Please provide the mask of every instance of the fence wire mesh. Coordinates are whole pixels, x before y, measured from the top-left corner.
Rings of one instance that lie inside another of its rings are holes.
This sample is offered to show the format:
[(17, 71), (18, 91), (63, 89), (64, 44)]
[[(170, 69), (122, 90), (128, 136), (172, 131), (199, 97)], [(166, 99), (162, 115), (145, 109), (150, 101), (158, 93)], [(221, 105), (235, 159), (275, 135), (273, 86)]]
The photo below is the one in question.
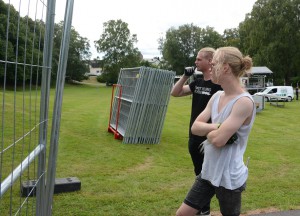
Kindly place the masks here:
[[(27, 9), (23, 8), (26, 3), (13, 4), (9, 2), (0, 1), (1, 7), (1, 24), (5, 33), (1, 33), (0, 75), (2, 89), (1, 93), (1, 136), (0, 159), (1, 198), (0, 202), (1, 214), (6, 215), (33, 215), (36, 211), (36, 199), (30, 199), (30, 195), (26, 197), (21, 196), (21, 189), (23, 181), (31, 179), (36, 179), (38, 183), (44, 175), (43, 171), (39, 177), (37, 172), (38, 164), (37, 154), (45, 154), (44, 145), (39, 145), (39, 128), (42, 124), (47, 123), (47, 118), (44, 122), (40, 122), (40, 105), (41, 101), (40, 86), (43, 68), (43, 52), (42, 45), (44, 41), (46, 5), (38, 1), (34, 6), (34, 19), (29, 18), (32, 7), (29, 3)], [(27, 191), (28, 194), (32, 194), (32, 191)]]
[[(0, 179), (1, 183), (0, 188), (0, 215), (50, 215), (52, 211), (47, 211), (51, 204), (47, 203), (45, 190), (46, 186), (46, 149), (48, 128), (48, 124), (51, 123), (48, 116), (49, 110), (50, 83), (54, 25), (55, 5), (55, 0), (42, 1), (40, 0), (17, 0), (10, 0), (6, 1), (0, 0), (0, 84), (1, 88), (0, 117), (1, 121), (0, 166)], [(33, 188), (26, 187), (26, 182), (34, 182)], [(54, 184), (52, 181), (48, 184)]]

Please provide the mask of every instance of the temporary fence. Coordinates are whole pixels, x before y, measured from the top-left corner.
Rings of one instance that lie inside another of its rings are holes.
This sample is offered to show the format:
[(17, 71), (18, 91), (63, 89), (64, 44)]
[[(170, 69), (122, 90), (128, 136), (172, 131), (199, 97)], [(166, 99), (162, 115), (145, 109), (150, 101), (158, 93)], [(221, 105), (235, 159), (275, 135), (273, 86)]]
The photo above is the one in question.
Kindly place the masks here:
[(123, 143), (135, 143), (152, 144), (159, 143), (167, 109), (170, 97), (170, 92), (174, 82), (175, 72), (161, 69), (146, 67), (137, 67), (135, 68), (127, 68), (121, 69), (117, 85), (114, 85), (112, 92), (111, 107), (109, 122), (108, 131), (114, 133), (116, 138), (123, 139)]
[[(1, 22), (0, 29), (0, 72), (1, 100), (0, 104), (1, 115), (0, 174), (0, 215), (29, 215), (48, 216), (52, 215), (52, 200), (54, 191), (57, 150), (59, 135), (62, 98), (65, 76), (66, 66), (74, 0), (67, 0), (61, 47), (57, 73), (55, 103), (53, 107), (51, 134), (48, 127), (50, 123), (49, 114), (50, 85), (52, 69), (52, 58), (54, 31), (55, 0), (42, 1), (38, 0), (27, 1), (23, 2), (22, 0), (5, 2), (0, 0), (0, 18)], [(28, 182), (32, 183), (30, 188), (26, 186)], [(50, 137), (50, 144), (47, 143)]]

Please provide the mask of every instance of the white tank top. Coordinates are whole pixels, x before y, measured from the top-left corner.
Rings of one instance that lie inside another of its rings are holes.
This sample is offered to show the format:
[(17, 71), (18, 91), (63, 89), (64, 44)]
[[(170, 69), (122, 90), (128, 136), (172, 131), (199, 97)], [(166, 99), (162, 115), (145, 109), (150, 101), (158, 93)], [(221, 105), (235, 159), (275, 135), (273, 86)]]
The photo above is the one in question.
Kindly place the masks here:
[[(248, 169), (245, 165), (243, 160), (243, 156), (246, 149), (249, 134), (253, 124), (255, 118), (256, 110), (253, 102), (253, 112), (251, 122), (247, 125), (243, 125), (238, 129), (237, 133), (238, 139), (232, 144), (221, 147), (216, 147), (210, 143), (206, 140), (204, 144), (204, 161), (201, 174), (202, 178), (211, 182), (211, 184), (218, 187), (221, 186), (225, 187), (227, 189), (233, 190), (238, 188), (242, 186), (246, 181), (248, 176)], [(253, 101), (252, 96), (247, 92), (243, 93), (239, 95), (233, 99), (218, 113), (218, 107), (220, 96), (224, 91), (220, 91), (215, 94), (215, 96), (213, 100), (211, 116), (212, 123), (222, 123), (229, 116), (231, 111), (234, 104), (239, 98), (244, 97), (249, 97)]]

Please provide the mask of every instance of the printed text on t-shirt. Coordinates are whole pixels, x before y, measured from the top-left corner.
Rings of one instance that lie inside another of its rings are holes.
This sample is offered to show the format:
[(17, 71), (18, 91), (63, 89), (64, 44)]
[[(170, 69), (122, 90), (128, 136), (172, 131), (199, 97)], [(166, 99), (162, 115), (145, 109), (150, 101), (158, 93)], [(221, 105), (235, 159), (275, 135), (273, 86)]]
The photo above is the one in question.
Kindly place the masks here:
[(203, 87), (196, 86), (195, 89), (194, 93), (198, 94), (207, 95), (211, 95), (211, 88)]

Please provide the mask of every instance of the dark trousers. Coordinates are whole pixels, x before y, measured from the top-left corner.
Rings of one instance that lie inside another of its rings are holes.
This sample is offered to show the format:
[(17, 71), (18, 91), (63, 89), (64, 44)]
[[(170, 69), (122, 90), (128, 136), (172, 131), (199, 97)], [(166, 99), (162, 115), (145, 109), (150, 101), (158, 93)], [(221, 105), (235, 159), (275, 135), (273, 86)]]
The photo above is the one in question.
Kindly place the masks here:
[(200, 153), (199, 145), (204, 141), (207, 139), (204, 137), (203, 136), (203, 140), (199, 139), (195, 140), (197, 139), (190, 138), (189, 141), (188, 145), (190, 156), (191, 154), (192, 163), (193, 161), (195, 175), (197, 176), (201, 173), (202, 169), (202, 166), (204, 158), (204, 154), (202, 153)]
[[(199, 145), (204, 141), (206, 140), (206, 137), (203, 137), (203, 141), (202, 139), (196, 139), (190, 138), (189, 141), (188, 146), (191, 157), (194, 167), (194, 171), (196, 176), (200, 175), (202, 170), (202, 166), (204, 158), (204, 154), (200, 153)], [(200, 210), (203, 212), (211, 211), (210, 210), (210, 201)]]

